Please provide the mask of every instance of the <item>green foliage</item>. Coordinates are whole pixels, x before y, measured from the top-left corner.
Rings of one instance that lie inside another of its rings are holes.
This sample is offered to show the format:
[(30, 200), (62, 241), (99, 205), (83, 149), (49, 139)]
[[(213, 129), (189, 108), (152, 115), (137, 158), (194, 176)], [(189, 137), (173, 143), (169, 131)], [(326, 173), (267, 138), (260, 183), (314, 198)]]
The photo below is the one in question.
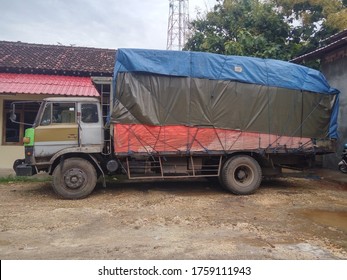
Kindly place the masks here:
[(227, 0), (218, 2), (213, 11), (207, 13), (205, 17), (192, 22), (192, 31), (193, 35), (187, 42), (186, 49), (197, 51), (207, 51), (217, 53), (263, 57), (274, 57), (284, 59), (289, 59), (289, 50), (294, 44), (288, 44), (287, 40), (290, 30), (289, 24), (284, 21), (281, 13), (275, 11), (275, 6), (271, 3), (266, 3), (256, 0)]
[(46, 176), (28, 176), (30, 177), (22, 176), (17, 176), (7, 175), (9, 176), (0, 177), (0, 183), (5, 183), (24, 182), (47, 182), (51, 180), (51, 178)]
[(291, 29), (290, 40), (297, 42), (301, 44), (301, 48), (299, 52), (293, 55), (300, 55), (316, 48), (322, 44), (322, 40), (342, 30), (347, 28), (347, 0), (272, 0), (283, 13), (287, 21), (291, 23)]
[(311, 50), (319, 46), (321, 40), (347, 27), (347, 0), (223, 0), (218, 0), (212, 12), (208, 12), (203, 16), (191, 22), (191, 35), (184, 49), (196, 51), (205, 51), (224, 54), (254, 56), (266, 58), (273, 58), (287, 60)]

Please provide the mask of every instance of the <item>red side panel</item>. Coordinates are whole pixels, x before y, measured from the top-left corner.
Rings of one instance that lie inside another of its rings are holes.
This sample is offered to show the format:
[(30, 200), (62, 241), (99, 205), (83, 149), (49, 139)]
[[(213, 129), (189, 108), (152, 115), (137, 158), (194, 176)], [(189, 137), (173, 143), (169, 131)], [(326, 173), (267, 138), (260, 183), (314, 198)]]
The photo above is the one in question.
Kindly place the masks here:
[(305, 148), (312, 147), (311, 139), (307, 138), (279, 136), (275, 135), (247, 132), (243, 132), (235, 130), (218, 129), (210, 128), (201, 128), (182, 126), (178, 125), (174, 126), (151, 126), (135, 124), (114, 124), (114, 147), (116, 153), (141, 152), (184, 152), (188, 151), (195, 152), (222, 151), (249, 150), (281, 147), (285, 147), (289, 149), (294, 148), (298, 148), (305, 144)]

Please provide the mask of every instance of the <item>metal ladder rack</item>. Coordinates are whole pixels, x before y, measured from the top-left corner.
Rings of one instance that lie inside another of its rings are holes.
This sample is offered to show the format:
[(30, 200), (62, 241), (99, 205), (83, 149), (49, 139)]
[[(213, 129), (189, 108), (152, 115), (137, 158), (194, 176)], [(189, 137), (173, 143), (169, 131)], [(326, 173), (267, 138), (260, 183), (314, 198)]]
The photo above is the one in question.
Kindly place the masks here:
[(104, 147), (103, 154), (108, 155), (110, 155), (112, 151), (111, 142), (111, 132), (109, 127), (106, 127), (108, 115), (110, 111), (110, 85), (108, 84), (101, 84), (101, 104), (102, 116), (105, 129), (104, 138)]
[(92, 77), (94, 83), (100, 95), (100, 99), (101, 111), (103, 122), (105, 130), (104, 135), (104, 148), (102, 152), (105, 155), (110, 155), (112, 152), (112, 143), (111, 141), (112, 137), (111, 133), (110, 128), (105, 125), (107, 125), (107, 121), (108, 115), (110, 111), (110, 107), (112, 95), (112, 77)]

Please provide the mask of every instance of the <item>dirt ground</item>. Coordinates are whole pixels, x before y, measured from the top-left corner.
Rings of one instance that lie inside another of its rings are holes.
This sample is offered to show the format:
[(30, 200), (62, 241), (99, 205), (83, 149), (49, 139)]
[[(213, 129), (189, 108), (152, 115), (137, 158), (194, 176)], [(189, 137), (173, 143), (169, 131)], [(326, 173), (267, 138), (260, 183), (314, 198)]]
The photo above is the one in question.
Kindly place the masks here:
[(75, 201), (59, 199), (52, 190), (50, 182), (0, 183), (0, 259), (347, 259), (347, 186), (322, 180), (299, 178), (281, 178), (263, 182), (256, 194), (249, 196), (237, 196), (224, 191), (217, 182), (211, 182), (204, 179), (162, 182), (113, 182), (105, 189), (99, 184), (92, 195), (85, 199)]

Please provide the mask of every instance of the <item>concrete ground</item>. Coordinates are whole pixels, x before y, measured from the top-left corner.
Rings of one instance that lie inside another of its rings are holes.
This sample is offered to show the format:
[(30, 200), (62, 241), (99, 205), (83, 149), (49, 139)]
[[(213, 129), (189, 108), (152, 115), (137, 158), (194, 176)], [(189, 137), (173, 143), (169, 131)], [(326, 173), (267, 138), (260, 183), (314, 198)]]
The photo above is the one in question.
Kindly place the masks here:
[(321, 178), (322, 179), (339, 183), (347, 183), (347, 174), (345, 174), (339, 171), (330, 169), (321, 168), (313, 170), (313, 174), (315, 174)]
[(110, 180), (106, 189), (99, 183), (91, 195), (82, 200), (69, 200), (61, 199), (55, 194), (48, 181), (26, 181), (6, 180), (0, 183), (0, 259), (105, 259), (109, 260), (128, 259), (170, 259), (232, 260), (241, 259), (334, 260), (347, 260), (347, 192), (344, 174), (328, 170), (315, 170), (305, 173), (287, 174), (288, 177), (264, 180), (255, 195), (243, 196), (233, 195), (221, 188), (218, 182), (203, 179), (158, 181), (142, 181)]

